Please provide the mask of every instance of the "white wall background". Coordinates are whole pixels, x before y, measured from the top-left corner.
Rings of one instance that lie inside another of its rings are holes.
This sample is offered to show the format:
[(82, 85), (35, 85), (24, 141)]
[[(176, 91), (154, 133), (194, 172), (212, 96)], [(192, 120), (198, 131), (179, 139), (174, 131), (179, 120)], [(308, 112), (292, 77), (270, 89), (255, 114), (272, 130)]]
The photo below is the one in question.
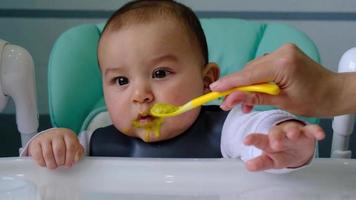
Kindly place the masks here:
[[(288, 23), (295, 26), (311, 37), (319, 48), (323, 64), (330, 69), (335, 71), (337, 67), (338, 61), (344, 51), (352, 47), (356, 46), (356, 0), (248, 0), (180, 0), (194, 9), (200, 17), (237, 17), (259, 21)], [(55, 40), (62, 32), (75, 25), (86, 23), (97, 23), (102, 22), (117, 8), (127, 1), (121, 0), (77, 0), (73, 1), (65, 0), (0, 0), (0, 38), (24, 47), (32, 54), (35, 63), (37, 84), (37, 95), (40, 114), (48, 114), (47, 83), (47, 67), (49, 54)], [(5, 110), (5, 113), (14, 113), (14, 105), (10, 103)]]

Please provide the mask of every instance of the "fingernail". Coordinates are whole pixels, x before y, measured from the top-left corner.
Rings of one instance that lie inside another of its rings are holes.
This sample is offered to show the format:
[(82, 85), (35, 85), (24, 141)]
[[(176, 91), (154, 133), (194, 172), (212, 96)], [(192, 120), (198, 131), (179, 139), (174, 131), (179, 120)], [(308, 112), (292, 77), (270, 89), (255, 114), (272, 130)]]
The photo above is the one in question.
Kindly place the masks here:
[(77, 153), (74, 158), (74, 163), (77, 163), (80, 159), (81, 158), (80, 154)]
[(219, 106), (221, 107), (220, 108), (225, 111), (227, 111), (227, 109), (225, 105), (223, 104)]
[(209, 87), (212, 89), (215, 89), (217, 86), (217, 81), (212, 83), (211, 83)]

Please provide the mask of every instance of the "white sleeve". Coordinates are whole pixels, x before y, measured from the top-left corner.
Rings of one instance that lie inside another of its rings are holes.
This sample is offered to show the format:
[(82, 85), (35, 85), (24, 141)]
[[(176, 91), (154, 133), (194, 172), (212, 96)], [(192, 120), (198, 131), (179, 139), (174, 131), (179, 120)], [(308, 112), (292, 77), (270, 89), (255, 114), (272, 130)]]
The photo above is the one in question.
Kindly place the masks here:
[[(248, 134), (255, 133), (267, 134), (270, 128), (275, 125), (279, 123), (287, 120), (296, 119), (296, 117), (284, 111), (278, 110), (272, 110), (260, 112), (253, 112), (246, 114), (242, 112), (240, 107), (238, 106), (231, 110), (226, 119), (223, 126), (221, 140), (221, 152), (224, 158), (239, 158), (244, 161), (246, 161), (256, 157), (262, 154), (261, 150), (253, 146), (247, 146), (243, 144), (243, 140)], [(273, 172), (276, 171), (276, 173), (282, 173), (286, 171), (292, 171), (295, 169), (282, 169), (280, 170), (272, 170)]]
[[(42, 134), (46, 134), (46, 132), (52, 130), (56, 128), (51, 128), (40, 132), (35, 135), (27, 142), (25, 146), (19, 149), (19, 155), (20, 157), (24, 157), (28, 156), (28, 148), (30, 143), (37, 137)], [(88, 155), (89, 151), (89, 140), (90, 142), (89, 134), (86, 134), (86, 131), (82, 131), (78, 136), (79, 141), (82, 146), (83, 146), (85, 154), (83, 155)]]
[(78, 136), (80, 144), (83, 146), (84, 150), (84, 155), (88, 156), (89, 155), (89, 151), (90, 145), (89, 145), (91, 134), (88, 134), (87, 131), (83, 131), (81, 132), (80, 132)]

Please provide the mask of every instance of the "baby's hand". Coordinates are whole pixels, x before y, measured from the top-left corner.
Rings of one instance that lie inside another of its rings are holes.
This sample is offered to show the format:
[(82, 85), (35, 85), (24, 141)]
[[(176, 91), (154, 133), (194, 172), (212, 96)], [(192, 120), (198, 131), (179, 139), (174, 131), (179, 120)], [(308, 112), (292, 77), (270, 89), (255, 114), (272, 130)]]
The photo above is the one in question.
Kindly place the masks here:
[(320, 140), (324, 138), (325, 134), (321, 127), (317, 125), (304, 125), (296, 121), (287, 121), (271, 128), (268, 135), (255, 133), (247, 136), (243, 142), (247, 145), (253, 145), (263, 151), (261, 155), (246, 162), (246, 168), (251, 171), (257, 171), (270, 169), (293, 168), (301, 167), (309, 162), (313, 156), (315, 148), (315, 139)]
[(63, 165), (67, 167), (71, 167), (75, 163), (83, 156), (84, 150), (77, 137), (75, 133), (69, 129), (59, 128), (54, 128), (56, 129), (51, 129), (44, 133), (36, 137), (29, 145), (28, 151), (30, 156), (34, 157), (33, 158), (40, 166), (45, 167), (45, 166), (50, 169), (54, 169), (58, 167)]

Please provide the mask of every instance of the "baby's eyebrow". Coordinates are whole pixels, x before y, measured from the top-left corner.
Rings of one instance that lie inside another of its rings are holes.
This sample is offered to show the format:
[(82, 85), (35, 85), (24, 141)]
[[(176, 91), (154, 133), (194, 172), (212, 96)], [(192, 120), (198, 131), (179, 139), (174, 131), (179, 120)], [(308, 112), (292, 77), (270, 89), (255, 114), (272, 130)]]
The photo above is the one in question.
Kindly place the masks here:
[(170, 61), (178, 61), (178, 59), (175, 55), (171, 54), (165, 54), (160, 56), (159, 56), (153, 59), (152, 58), (152, 63), (158, 63), (160, 62), (169, 60)]
[(106, 68), (104, 71), (104, 75), (106, 76), (111, 73), (116, 73), (122, 71), (118, 68)]

